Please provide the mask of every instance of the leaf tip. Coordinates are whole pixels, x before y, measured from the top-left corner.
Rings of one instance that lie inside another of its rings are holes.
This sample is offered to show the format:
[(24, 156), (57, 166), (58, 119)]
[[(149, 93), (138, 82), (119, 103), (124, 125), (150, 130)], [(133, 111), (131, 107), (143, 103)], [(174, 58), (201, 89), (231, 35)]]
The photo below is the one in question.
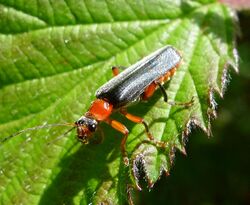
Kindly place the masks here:
[(139, 183), (140, 172), (139, 169), (140, 166), (143, 166), (142, 158), (143, 158), (142, 154), (138, 154), (140, 155), (136, 155), (135, 158), (132, 159), (132, 178), (134, 182), (135, 186), (135, 187), (138, 191), (142, 191), (142, 189)]
[(170, 176), (170, 172), (167, 170), (165, 170), (165, 175), (166, 177)]
[(187, 156), (187, 153), (185, 147), (183, 146), (180, 150), (181, 153), (185, 156)]

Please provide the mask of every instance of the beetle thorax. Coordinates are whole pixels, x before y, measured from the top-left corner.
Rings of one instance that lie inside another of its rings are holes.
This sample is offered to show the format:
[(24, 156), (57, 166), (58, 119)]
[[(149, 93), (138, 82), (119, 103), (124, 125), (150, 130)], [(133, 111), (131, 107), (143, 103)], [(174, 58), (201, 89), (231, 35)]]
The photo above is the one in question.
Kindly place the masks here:
[(113, 105), (104, 100), (100, 99), (96, 99), (91, 105), (88, 112), (87, 113), (87, 117), (88, 115), (92, 117), (98, 121), (103, 121), (108, 118), (111, 114), (113, 110)]

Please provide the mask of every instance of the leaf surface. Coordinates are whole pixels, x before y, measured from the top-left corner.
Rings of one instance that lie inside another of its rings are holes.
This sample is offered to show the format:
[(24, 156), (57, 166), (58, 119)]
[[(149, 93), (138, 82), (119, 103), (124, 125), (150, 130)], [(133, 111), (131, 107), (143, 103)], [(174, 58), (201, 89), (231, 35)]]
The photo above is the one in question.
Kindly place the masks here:
[(132, 113), (145, 118), (154, 137), (167, 143), (166, 149), (160, 149), (151, 144), (144, 142), (147, 138), (142, 125), (135, 125), (115, 113), (113, 117), (124, 123), (130, 131), (127, 143), (127, 149), (130, 159), (130, 167), (124, 167), (119, 147), (122, 135), (103, 124), (101, 126), (105, 134), (105, 140), (101, 145), (91, 144), (84, 146), (76, 142), (73, 132), (67, 137), (48, 146), (47, 143), (63, 133), (67, 128), (44, 129), (26, 133), (8, 141), (1, 146), (0, 165), (0, 199), (2, 204), (100, 204), (101, 202), (109, 204), (123, 204), (127, 199), (127, 184), (140, 185), (139, 179), (143, 169), (149, 187), (153, 186), (163, 172), (168, 173), (173, 162), (175, 148), (185, 152), (185, 142), (192, 126), (197, 125), (210, 135), (210, 119), (215, 116), (216, 104), (213, 97), (214, 90), (222, 96), (227, 82), (227, 68), (229, 64), (237, 70), (237, 57), (234, 46), (234, 13), (229, 8), (212, 0), (188, 1), (114, 1), (40, 1), (30, 0), (29, 4), (22, 1), (8, 1), (0, 0), (0, 45), (0, 127), (1, 139), (19, 130), (46, 123), (73, 122), (86, 112), (91, 102), (95, 97), (95, 90), (112, 77), (111, 66), (116, 65), (128, 66), (163, 46), (169, 44), (177, 48), (183, 54), (183, 62), (173, 78), (165, 85), (170, 101), (188, 102), (194, 95), (195, 103), (189, 109), (165, 104), (159, 91), (147, 102), (142, 102), (128, 109)]

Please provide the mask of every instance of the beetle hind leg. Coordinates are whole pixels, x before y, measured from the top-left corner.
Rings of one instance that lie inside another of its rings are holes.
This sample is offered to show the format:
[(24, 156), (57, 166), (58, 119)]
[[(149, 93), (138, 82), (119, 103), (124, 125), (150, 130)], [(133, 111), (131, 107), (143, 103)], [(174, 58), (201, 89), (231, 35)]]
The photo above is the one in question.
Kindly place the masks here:
[(186, 102), (182, 102), (168, 101), (168, 96), (163, 86), (160, 82), (157, 82), (158, 87), (159, 85), (160, 91), (161, 91), (165, 102), (169, 104), (169, 105), (176, 106), (174, 105), (180, 106), (189, 107), (193, 105), (194, 101), (194, 97), (192, 97), (190, 101)]
[(154, 93), (158, 87), (159, 87), (162, 94), (165, 102), (172, 106), (174, 105), (188, 107), (192, 106), (194, 102), (194, 96), (190, 101), (186, 102), (182, 102), (168, 101), (168, 96), (166, 92), (164, 86), (163, 88), (163, 83), (167, 81), (173, 76), (176, 71), (176, 69), (178, 68), (174, 67), (163, 76), (158, 79), (150, 84), (144, 91), (142, 95), (142, 99), (144, 100), (148, 100)]
[(145, 100), (149, 99), (154, 93), (157, 87), (157, 84), (154, 82), (150, 84), (145, 90), (142, 96), (142, 99)]

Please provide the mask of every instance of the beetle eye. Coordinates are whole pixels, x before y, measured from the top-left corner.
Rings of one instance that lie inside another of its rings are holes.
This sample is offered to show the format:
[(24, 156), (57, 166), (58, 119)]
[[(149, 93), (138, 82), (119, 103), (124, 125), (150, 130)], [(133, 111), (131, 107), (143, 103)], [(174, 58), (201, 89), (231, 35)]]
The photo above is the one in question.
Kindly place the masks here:
[(88, 128), (91, 132), (95, 132), (95, 131), (97, 127), (97, 125), (96, 124), (92, 124), (88, 126)]

